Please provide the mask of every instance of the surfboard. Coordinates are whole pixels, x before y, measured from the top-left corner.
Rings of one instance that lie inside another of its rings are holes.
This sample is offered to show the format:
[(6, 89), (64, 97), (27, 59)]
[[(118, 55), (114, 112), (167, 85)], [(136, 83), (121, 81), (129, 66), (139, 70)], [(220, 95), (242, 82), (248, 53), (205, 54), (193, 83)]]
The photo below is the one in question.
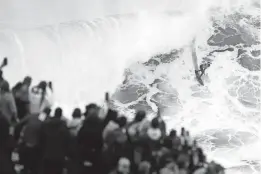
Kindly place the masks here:
[(199, 70), (198, 61), (196, 53), (195, 43), (195, 39), (193, 39), (191, 47), (192, 57), (192, 61), (194, 66), (195, 74), (196, 79), (200, 85), (204, 86), (204, 82), (203, 81), (197, 72), (201, 72)]

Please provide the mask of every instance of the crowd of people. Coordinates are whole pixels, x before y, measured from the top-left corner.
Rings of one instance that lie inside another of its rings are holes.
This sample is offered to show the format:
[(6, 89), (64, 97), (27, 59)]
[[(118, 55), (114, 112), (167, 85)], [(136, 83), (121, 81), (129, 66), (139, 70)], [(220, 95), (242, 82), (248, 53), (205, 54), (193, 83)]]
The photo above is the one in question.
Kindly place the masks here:
[[(202, 148), (199, 147), (196, 141), (191, 138), (189, 131), (184, 128), (179, 131), (173, 129), (168, 133), (164, 122), (159, 113), (151, 120), (148, 119), (145, 111), (137, 111), (133, 120), (130, 123), (125, 116), (120, 114), (109, 105), (110, 101), (108, 93), (105, 96), (107, 107), (101, 107), (93, 103), (87, 105), (84, 112), (79, 108), (75, 108), (72, 114), (72, 119), (66, 120), (65, 121), (62, 108), (56, 108), (52, 112), (53, 100), (52, 96), (53, 90), (52, 83), (44, 81), (35, 86), (31, 87), (32, 81), (31, 77), (25, 77), (23, 81), (17, 83), (12, 89), (4, 77), (1, 65), (0, 77), (0, 174), (13, 174), (17, 173), (26, 174), (155, 174), (220, 174), (224, 173), (224, 168), (220, 165), (214, 162), (208, 162)], [(15, 168), (16, 165), (23, 166), (19, 172)], [(12, 154), (18, 154), (18, 159), (15, 161)]]

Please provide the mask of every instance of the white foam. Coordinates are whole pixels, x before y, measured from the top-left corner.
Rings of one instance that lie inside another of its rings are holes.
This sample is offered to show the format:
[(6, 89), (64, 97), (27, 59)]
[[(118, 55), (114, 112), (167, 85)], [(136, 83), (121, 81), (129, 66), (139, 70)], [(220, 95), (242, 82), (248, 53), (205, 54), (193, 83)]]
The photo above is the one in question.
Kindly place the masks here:
[[(80, 21), (60, 23), (56, 25), (25, 29), (23, 21), (13, 24), (1, 20), (0, 39), (0, 56), (9, 56), (10, 66), (5, 69), (5, 75), (13, 84), (28, 74), (33, 76), (35, 82), (44, 79), (53, 81), (57, 104), (66, 109), (65, 113), (70, 114), (72, 108), (78, 105), (82, 106), (89, 102), (101, 102), (105, 91), (113, 92), (123, 80), (124, 69), (130, 65), (134, 65), (135, 74), (142, 83), (149, 84), (156, 78), (166, 76), (170, 83), (178, 92), (180, 109), (174, 117), (168, 118), (168, 127), (174, 127), (178, 129), (182, 126), (189, 128), (194, 135), (199, 134), (210, 129), (230, 129), (243, 131), (257, 135), (258, 139), (257, 143), (251, 143), (241, 147), (233, 149), (233, 153), (226, 153), (220, 149), (221, 155), (212, 150), (212, 144), (203, 144), (210, 158), (216, 159), (227, 167), (242, 165), (241, 159), (257, 160), (261, 157), (258, 148), (260, 144), (260, 122), (251, 117), (254, 113), (261, 113), (257, 108), (247, 108), (238, 101), (238, 89), (253, 89), (243, 81), (254, 82), (254, 75), (260, 77), (260, 72), (250, 72), (239, 65), (230, 57), (236, 57), (235, 53), (227, 53), (217, 54), (214, 62), (208, 71), (209, 81), (206, 86), (199, 88), (195, 83), (190, 53), (187, 47), (194, 36), (197, 36), (197, 44), (199, 48), (199, 58), (207, 54), (210, 50), (206, 42), (212, 31), (210, 19), (211, 14), (215, 17), (217, 21), (228, 20), (224, 14), (229, 14), (236, 10), (252, 15), (257, 15), (256, 10), (251, 6), (254, 1), (244, 0), (222, 0), (218, 1), (202, 0), (198, 1), (188, 0), (187, 1), (155, 2), (150, 6), (147, 1), (128, 1), (128, 5), (132, 4), (133, 9), (126, 12), (127, 6), (117, 12), (134, 13), (128, 16), (112, 16), (89, 22)], [(141, 65), (135, 66), (136, 61), (146, 61), (153, 55), (160, 52), (167, 52), (174, 48), (181, 48), (182, 46), (185, 50), (181, 57), (173, 63), (161, 65), (152, 73)], [(177, 15), (168, 15), (157, 12), (176, 9)], [(148, 97), (156, 93), (157, 89), (151, 88)], [(245, 28), (253, 33), (258, 33), (254, 28)], [(97, 4), (104, 2), (100, 0), (93, 8), (93, 13), (97, 8)], [(235, 95), (230, 95), (229, 90), (234, 91)], [(244, 21), (238, 25), (247, 26)], [(196, 92), (200, 97), (192, 97)], [(119, 104), (124, 110), (126, 105)], [(149, 104), (157, 110), (151, 101)], [(100, 14), (91, 15), (99, 18)], [(209, 8), (216, 10), (210, 13)], [(57, 21), (65, 21), (58, 17)], [(172, 8), (165, 8), (174, 4)], [(135, 3), (139, 4), (135, 9)], [(127, 115), (134, 111), (128, 111)], [(114, 14), (112, 10), (109, 14)]]

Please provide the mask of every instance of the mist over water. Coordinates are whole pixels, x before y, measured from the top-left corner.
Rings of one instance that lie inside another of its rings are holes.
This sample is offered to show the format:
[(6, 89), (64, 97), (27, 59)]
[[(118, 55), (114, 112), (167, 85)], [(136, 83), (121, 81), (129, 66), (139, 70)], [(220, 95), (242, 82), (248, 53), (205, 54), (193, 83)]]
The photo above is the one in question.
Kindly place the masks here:
[[(14, 82), (21, 78), (25, 74), (33, 74), (36, 80), (45, 79), (49, 79), (56, 82), (54, 86), (58, 89), (65, 89), (68, 91), (78, 91), (78, 94), (67, 92), (65, 95), (61, 90), (61, 95), (57, 90), (57, 101), (61, 103), (65, 102), (70, 105), (82, 102), (98, 101), (103, 98), (104, 92), (108, 90), (112, 92), (124, 79), (123, 75), (124, 69), (130, 64), (137, 61), (146, 61), (153, 55), (158, 52), (167, 51), (171, 49), (189, 44), (192, 38), (198, 30), (205, 24), (206, 20), (202, 14), (197, 11), (204, 9), (199, 6), (194, 12), (189, 11), (189, 14), (180, 15), (175, 17), (164, 14), (155, 13), (155, 11), (141, 11), (137, 14), (118, 16), (105, 17), (87, 21), (78, 21), (59, 23), (55, 25), (47, 25), (39, 27), (26, 28), (18, 23), (13, 27), (3, 26), (1, 33), (1, 42), (5, 48), (1, 49), (2, 55), (9, 56), (13, 68), (19, 70), (19, 76), (11, 72), (7, 69), (6, 75)], [(195, 29), (188, 31), (184, 36), (179, 33), (193, 27)], [(90, 82), (82, 83), (84, 79), (91, 79)], [(193, 17), (190, 13), (194, 13)], [(198, 29), (194, 26), (198, 25)], [(68, 82), (72, 84), (68, 86)], [(65, 79), (60, 77), (67, 77)], [(73, 69), (77, 71), (69, 70)]]
[(10, 25), (22, 25), (26, 27), (31, 26), (55, 24), (63, 22), (73, 21), (78, 20), (90, 20), (110, 15), (120, 14), (137, 13), (147, 11), (154, 12), (158, 12), (188, 9), (195, 7), (196, 2), (189, 0), (182, 1), (178, 0), (164, 0), (160, 1), (154, 0), (97, 0), (73, 0), (75, 1), (67, 0), (55, 0), (57, 1), (48, 0), (44, 1), (40, 0), (25, 0), (19, 1), (12, 0), (8, 1), (1, 1), (0, 14), (0, 18), (1, 22)]
[[(9, 56), (10, 64), (5, 70), (5, 77), (13, 84), (27, 75), (32, 75), (36, 84), (40, 80), (50, 80), (54, 82), (56, 104), (64, 107), (66, 113), (70, 113), (72, 108), (79, 105), (83, 107), (88, 102), (101, 102), (105, 91), (115, 92), (114, 97), (117, 108), (132, 113), (134, 104), (145, 103), (149, 113), (160, 108), (170, 128), (174, 127), (178, 129), (182, 126), (189, 128), (194, 136), (198, 138), (208, 155), (209, 159), (214, 159), (231, 169), (231, 173), (257, 173), (256, 163), (260, 163), (261, 151), (260, 136), (260, 71), (251, 71), (243, 67), (236, 60), (237, 52), (214, 54), (215, 60), (208, 71), (205, 87), (199, 87), (195, 81), (189, 46), (193, 38), (196, 37), (197, 53), (201, 58), (217, 47), (210, 47), (207, 43), (208, 38), (214, 33), (213, 22), (222, 27), (235, 27), (250, 46), (246, 49), (249, 53), (254, 50), (258, 50), (260, 45), (251, 46), (254, 40), (259, 40), (259, 29), (249, 24), (259, 15), (260, 8), (258, 1), (246, 1), (233, 0), (216, 1), (204, 0), (194, 1), (190, 0), (180, 1), (176, 0), (172, 1), (168, 0), (161, 1), (151, 0), (143, 1), (133, 0), (119, 1), (121, 0), (73, 1), (62, 0), (54, 1), (26, 0), (17, 2), (11, 0), (6, 2), (0, 1), (0, 56)], [(182, 50), (177, 55), (178, 59), (168, 63), (162, 63), (157, 66), (145, 66), (141, 63), (147, 61), (153, 56), (159, 53), (167, 53), (174, 49)], [(127, 84), (121, 85), (124, 79), (124, 72), (127, 67), (130, 73)], [(155, 86), (149, 86), (156, 79), (160, 79), (164, 82)], [(252, 16), (249, 18), (245, 17), (237, 22), (241, 15), (231, 15), (237, 13)], [(146, 89), (144, 95), (136, 95), (142, 91), (140, 86)], [(128, 96), (121, 94), (124, 89), (128, 91)], [(128, 86), (136, 86), (132, 91)], [(259, 54), (255, 59), (261, 59)], [(132, 97), (133, 101), (127, 102)]]

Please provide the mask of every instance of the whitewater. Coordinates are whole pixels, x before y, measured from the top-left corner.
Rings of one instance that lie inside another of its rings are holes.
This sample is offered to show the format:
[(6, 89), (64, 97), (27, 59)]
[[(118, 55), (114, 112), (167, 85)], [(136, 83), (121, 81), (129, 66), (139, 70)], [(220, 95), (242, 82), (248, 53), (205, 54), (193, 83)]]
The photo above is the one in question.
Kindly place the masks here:
[[(261, 173), (261, 143), (260, 86), (260, 2), (253, 0), (222, 0), (218, 1), (204, 0), (169, 1), (165, 0), (161, 2), (153, 1), (152, 5), (147, 1), (126, 1), (127, 5), (119, 4), (121, 10), (114, 8), (102, 15), (97, 15), (97, 6), (106, 2), (101, 0), (95, 6), (93, 10), (89, 7), (88, 18), (79, 18), (75, 17), (44, 23), (3, 20), (0, 12), (0, 57), (9, 57), (9, 66), (4, 69), (4, 75), (13, 85), (27, 75), (32, 75), (35, 84), (40, 80), (51, 80), (54, 84), (56, 106), (61, 106), (65, 111), (65, 116), (69, 118), (73, 108), (79, 106), (83, 108), (88, 102), (96, 102), (102, 104), (105, 92), (108, 91), (112, 94), (113, 106), (131, 118), (135, 110), (145, 108), (150, 116), (154, 115), (159, 108), (170, 129), (174, 128), (178, 130), (182, 127), (188, 128), (206, 152), (208, 160), (214, 160), (225, 166), (228, 174), (256, 174)], [(206, 84), (204, 87), (198, 85), (195, 79), (190, 47), (192, 39), (196, 38), (197, 53), (200, 60), (210, 52), (216, 49), (232, 47), (236, 50), (232, 52), (216, 53), (212, 56), (214, 60), (211, 67), (207, 70), (207, 75), (203, 77)], [(222, 32), (217, 27), (227, 28), (227, 37), (230, 32), (237, 36), (226, 41), (219, 38)], [(246, 51), (237, 58), (239, 49)], [(208, 42), (213, 35), (212, 40), (215, 44), (211, 46)], [(74, 6), (65, 6), (69, 9)], [(77, 3), (74, 7), (81, 5)]]

